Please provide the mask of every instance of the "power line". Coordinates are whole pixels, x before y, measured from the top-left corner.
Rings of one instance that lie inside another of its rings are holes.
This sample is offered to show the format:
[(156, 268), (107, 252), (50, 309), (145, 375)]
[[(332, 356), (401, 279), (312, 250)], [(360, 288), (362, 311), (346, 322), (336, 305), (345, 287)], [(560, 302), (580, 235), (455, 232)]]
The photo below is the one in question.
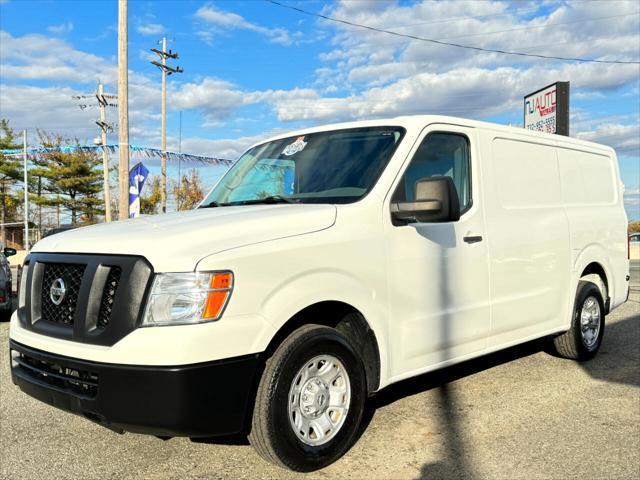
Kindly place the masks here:
[(589, 63), (614, 64), (640, 64), (638, 61), (604, 60), (564, 57), (536, 54), (479, 47), (448, 42), (396, 32), (353, 22), (341, 19), (334, 18), (318, 13), (307, 11), (294, 6), (283, 4), (274, 0), (263, 0), (269, 3), (301, 13), (306, 15), (324, 19), (335, 23), (339, 23), (354, 27), (391, 35), (430, 43), (439, 45), (448, 46), (488, 53), (495, 53), (507, 55), (555, 60)]

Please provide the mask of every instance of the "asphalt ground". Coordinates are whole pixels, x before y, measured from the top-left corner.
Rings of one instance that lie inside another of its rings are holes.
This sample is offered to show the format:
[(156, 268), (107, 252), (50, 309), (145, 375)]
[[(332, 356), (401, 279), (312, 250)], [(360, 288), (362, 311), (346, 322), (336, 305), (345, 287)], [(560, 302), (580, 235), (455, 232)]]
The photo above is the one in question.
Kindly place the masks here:
[(370, 401), (363, 433), (349, 453), (329, 468), (305, 476), (276, 468), (262, 461), (243, 439), (221, 439), (198, 443), (182, 438), (166, 440), (134, 434), (119, 435), (79, 417), (56, 410), (25, 395), (11, 384), (7, 358), (8, 323), (0, 323), (0, 343), (5, 360), (0, 362), (0, 478), (13, 479), (206, 479), (279, 478), (340, 479), (448, 479), (452, 478), (513, 479), (640, 479), (640, 261), (633, 264), (632, 295), (628, 302), (608, 315), (604, 342), (597, 358), (582, 364), (554, 357), (544, 352), (542, 342), (534, 342), (388, 387)]

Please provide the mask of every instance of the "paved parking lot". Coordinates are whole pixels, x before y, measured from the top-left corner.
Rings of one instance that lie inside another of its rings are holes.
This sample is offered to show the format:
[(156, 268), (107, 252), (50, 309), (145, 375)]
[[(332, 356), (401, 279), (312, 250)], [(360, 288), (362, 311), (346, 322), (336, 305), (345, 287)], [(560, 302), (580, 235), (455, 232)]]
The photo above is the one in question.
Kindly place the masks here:
[[(324, 470), (304, 477), (330, 479), (424, 478), (559, 479), (618, 479), (640, 478), (640, 264), (634, 262), (634, 290), (629, 301), (607, 317), (607, 329), (600, 355), (592, 362), (581, 364), (552, 357), (541, 351), (541, 343), (533, 343), (392, 386), (371, 401), (366, 429), (353, 449), (341, 460)], [(0, 323), (0, 345), (4, 359), (0, 364), (0, 477), (10, 479), (121, 479), (301, 478), (297, 475), (265, 464), (242, 439), (194, 443), (186, 439), (163, 440), (132, 434), (118, 435), (73, 415), (63, 413), (23, 395), (11, 384), (7, 359), (8, 323)]]

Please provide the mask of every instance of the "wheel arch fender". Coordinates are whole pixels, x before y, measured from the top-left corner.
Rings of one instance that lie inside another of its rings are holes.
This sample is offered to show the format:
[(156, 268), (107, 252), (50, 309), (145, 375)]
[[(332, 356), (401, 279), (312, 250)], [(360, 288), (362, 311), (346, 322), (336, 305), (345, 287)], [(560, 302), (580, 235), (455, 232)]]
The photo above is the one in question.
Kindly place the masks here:
[(590, 275), (597, 275), (601, 280), (603, 285), (597, 285), (601, 290), (604, 286), (603, 298), (605, 303), (605, 308), (608, 312), (613, 285), (611, 281), (612, 277), (612, 267), (610, 263), (607, 259), (607, 252), (601, 245), (595, 244), (591, 244), (584, 248), (576, 257), (574, 264), (573, 292), (576, 292), (580, 279)]
[[(351, 335), (354, 345), (365, 360), (372, 360), (371, 355), (377, 357), (375, 367), (365, 364), (370, 391), (376, 391), (379, 385), (383, 385), (387, 377), (388, 365), (387, 328), (379, 295), (374, 289), (365, 285), (347, 272), (336, 270), (323, 269), (289, 278), (279, 284), (262, 300), (261, 313), (272, 327), (260, 340), (260, 348), (268, 353), (274, 349), (292, 331), (304, 324), (315, 323), (335, 327), (347, 336)], [(340, 324), (349, 313), (360, 318), (352, 317), (351, 326), (344, 323)], [(363, 335), (367, 341), (358, 341)]]

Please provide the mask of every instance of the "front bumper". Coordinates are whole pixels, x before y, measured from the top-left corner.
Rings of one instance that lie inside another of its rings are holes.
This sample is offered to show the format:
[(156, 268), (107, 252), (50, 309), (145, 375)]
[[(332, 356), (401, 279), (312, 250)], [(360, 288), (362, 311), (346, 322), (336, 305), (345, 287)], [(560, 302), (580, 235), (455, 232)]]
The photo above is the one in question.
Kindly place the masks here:
[(256, 375), (259, 364), (258, 354), (184, 366), (151, 366), (121, 365), (92, 362), (52, 354), (31, 348), (11, 340), (10, 347), (12, 381), (25, 393), (52, 406), (83, 416), (113, 430), (164, 436), (203, 437), (238, 433), (244, 429), (252, 403)]

